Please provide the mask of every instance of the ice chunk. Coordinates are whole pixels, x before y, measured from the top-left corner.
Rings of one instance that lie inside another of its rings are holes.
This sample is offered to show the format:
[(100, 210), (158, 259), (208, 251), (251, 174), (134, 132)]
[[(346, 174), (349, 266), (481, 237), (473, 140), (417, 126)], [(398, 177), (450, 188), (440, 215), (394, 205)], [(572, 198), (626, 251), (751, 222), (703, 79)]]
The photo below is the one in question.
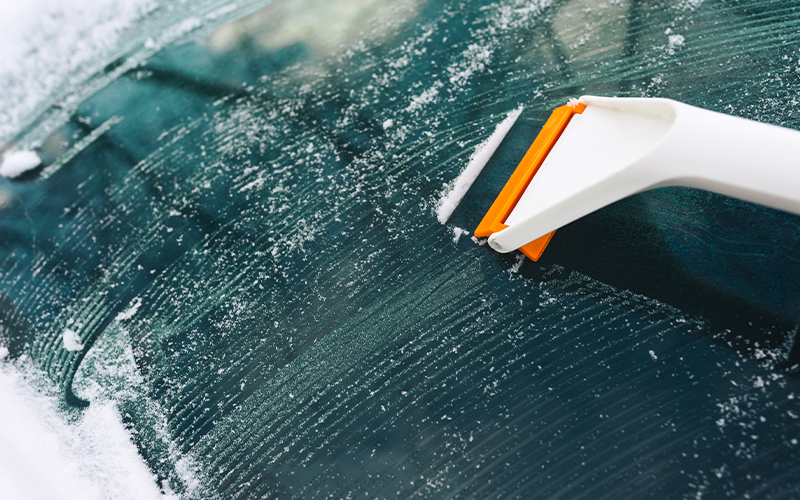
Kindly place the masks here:
[(27, 171), (36, 168), (41, 164), (41, 160), (35, 151), (17, 151), (5, 154), (2, 164), (0, 164), (0, 175), (10, 178), (15, 178)]
[(79, 338), (78, 333), (68, 328), (64, 332), (62, 335), (63, 343), (65, 349), (72, 352), (79, 351), (84, 348), (84, 344), (81, 343)]

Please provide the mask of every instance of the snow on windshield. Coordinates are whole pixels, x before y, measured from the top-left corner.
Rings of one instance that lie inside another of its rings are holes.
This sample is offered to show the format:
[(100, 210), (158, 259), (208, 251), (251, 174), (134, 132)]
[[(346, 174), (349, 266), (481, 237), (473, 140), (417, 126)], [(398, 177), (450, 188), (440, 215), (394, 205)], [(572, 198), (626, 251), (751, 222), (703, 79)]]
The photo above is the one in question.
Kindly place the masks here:
[(3, 89), (0, 102), (0, 142), (5, 142), (18, 131), (47, 98), (84, 79), (102, 68), (102, 61), (107, 61), (123, 44), (121, 38), (160, 6), (156, 0), (135, 0), (127, 2), (73, 0), (68, 2), (59, 2), (51, 0), (34, 0), (23, 2), (3, 2), (0, 6), (0, 44), (3, 56), (0, 60), (0, 85)]
[[(33, 0), (24, 2), (3, 2), (0, 6), (0, 45), (3, 55), (0, 64), (0, 144), (5, 144), (44, 115), (54, 113), (51, 107), (71, 109), (72, 105), (94, 92), (109, 80), (99, 76), (115, 69), (110, 66), (120, 57), (143, 48), (142, 58), (160, 46), (204, 25), (219, 23), (225, 19), (248, 12), (264, 2), (209, 0), (190, 2), (183, 0), (134, 0), (123, 2), (107, 0)], [(128, 61), (135, 62), (138, 58), (129, 56)]]
[(0, 181), (0, 398), (14, 403), (3, 427), (48, 436), (37, 453), (62, 472), (64, 492), (82, 488), (101, 497), (254, 498), (275, 497), (588, 498), (792, 496), (798, 493), (798, 352), (795, 344), (800, 271), (797, 217), (692, 190), (660, 190), (628, 199), (558, 231), (541, 261), (493, 253), (481, 239), (468, 237), (552, 110), (582, 94), (670, 97), (712, 109), (800, 129), (790, 103), (800, 88), (797, 9), (775, 0), (754, 7), (678, 1), (662, 5), (592, 0), (473, 2), (287, 0), (236, 4), (132, 3), (64, 19), (76, 34), (50, 53), (37, 44), (23, 78), (47, 71), (47, 60), (97, 37), (106, 40), (78, 58), (96, 63), (86, 85), (79, 66), (53, 65), (55, 83), (25, 91), (2, 119), (9, 151), (34, 151), (42, 164)]

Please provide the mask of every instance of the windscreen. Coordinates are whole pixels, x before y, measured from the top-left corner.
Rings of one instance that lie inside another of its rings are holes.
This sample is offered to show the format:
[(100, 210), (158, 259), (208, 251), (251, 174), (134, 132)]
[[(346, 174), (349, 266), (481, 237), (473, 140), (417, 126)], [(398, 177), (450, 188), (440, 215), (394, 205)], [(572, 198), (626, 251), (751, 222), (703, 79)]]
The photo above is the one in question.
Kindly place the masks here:
[[(36, 151), (42, 165), (0, 181), (0, 342), (5, 350), (2, 369), (44, 374), (64, 422), (82, 422), (93, 407), (110, 403), (161, 493), (182, 498), (789, 498), (800, 495), (800, 354), (795, 346), (800, 292), (799, 217), (703, 191), (672, 187), (643, 193), (596, 212), (558, 231), (538, 263), (516, 253), (499, 255), (471, 234), (554, 108), (582, 95), (666, 97), (717, 111), (800, 130), (800, 7), (788, 1), (637, 0), (493, 1), (277, 0), (192, 10), (175, 3), (176, 16), (162, 22), (143, 6), (144, 27), (114, 59), (49, 102), (50, 88), (6, 124), (7, 151)], [(505, 139), (444, 224), (436, 213), (461, 173), (510, 113), (519, 114)]]

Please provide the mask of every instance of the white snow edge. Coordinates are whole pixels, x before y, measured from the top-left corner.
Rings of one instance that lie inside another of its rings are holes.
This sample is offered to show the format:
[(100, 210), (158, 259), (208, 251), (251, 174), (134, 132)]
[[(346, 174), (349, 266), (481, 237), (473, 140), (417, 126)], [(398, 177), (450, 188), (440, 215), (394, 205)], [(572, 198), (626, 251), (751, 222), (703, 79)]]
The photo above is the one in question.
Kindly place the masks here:
[(496, 128), (493, 134), (485, 141), (477, 146), (467, 166), (455, 181), (452, 188), (446, 193), (437, 206), (437, 219), (441, 224), (445, 224), (474, 182), (516, 121), (524, 108), (521, 104), (517, 109), (510, 111), (507, 116)]

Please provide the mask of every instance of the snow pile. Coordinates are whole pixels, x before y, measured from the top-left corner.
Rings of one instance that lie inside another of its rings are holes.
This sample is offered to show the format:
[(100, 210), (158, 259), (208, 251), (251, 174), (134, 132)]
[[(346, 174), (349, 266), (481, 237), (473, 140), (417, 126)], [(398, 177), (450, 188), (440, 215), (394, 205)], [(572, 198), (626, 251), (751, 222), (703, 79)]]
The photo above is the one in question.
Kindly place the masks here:
[(58, 398), (53, 394), (46, 395), (32, 386), (29, 379), (14, 365), (0, 362), (0, 473), (0, 496), (5, 500), (19, 500), (37, 498), (54, 500), (135, 499), (164, 499), (153, 477), (133, 444), (116, 408), (112, 403), (94, 403), (71, 423), (58, 407)]
[(29, 170), (36, 168), (41, 164), (41, 160), (35, 151), (19, 151), (11, 153), (6, 153), (0, 166), (0, 176), (14, 178)]
[(456, 180), (452, 188), (447, 192), (437, 206), (437, 220), (444, 225), (484, 167), (501, 143), (522, 112), (524, 107), (520, 107), (510, 112), (507, 116), (496, 128), (493, 134), (476, 148), (468, 165)]

